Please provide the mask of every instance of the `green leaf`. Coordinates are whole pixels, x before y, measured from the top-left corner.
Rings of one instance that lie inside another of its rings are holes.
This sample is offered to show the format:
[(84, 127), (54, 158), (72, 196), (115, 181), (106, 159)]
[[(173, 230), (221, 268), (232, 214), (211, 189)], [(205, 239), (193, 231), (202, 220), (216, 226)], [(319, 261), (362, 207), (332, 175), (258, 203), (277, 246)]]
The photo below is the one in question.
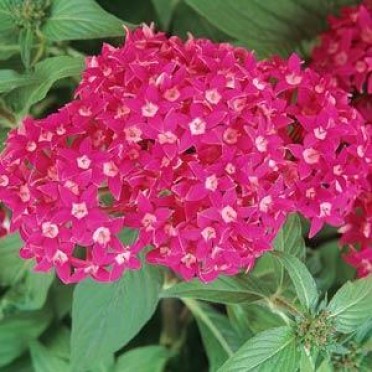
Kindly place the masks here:
[(42, 311), (26, 312), (7, 317), (0, 321), (0, 367), (6, 365), (15, 359), (25, 351), (29, 343), (34, 340), (45, 330), (51, 319), (52, 314), (50, 310), (46, 309)]
[(319, 365), (319, 366), (316, 370), (316, 372), (333, 372), (334, 370), (330, 360), (326, 359)]
[(0, 93), (10, 92), (12, 90), (21, 86), (24, 86), (32, 84), (35, 80), (31, 78), (27, 75), (22, 75), (18, 73), (15, 71), (7, 69), (0, 69)]
[(166, 348), (162, 346), (155, 345), (151, 346), (140, 347), (129, 351), (119, 357), (116, 365), (114, 371), (117, 372), (131, 372), (135, 371), (146, 372), (163, 372), (166, 364), (169, 359), (173, 354)]
[(234, 329), (226, 316), (218, 312), (212, 307), (210, 305), (201, 303), (193, 300), (186, 299), (184, 302), (194, 316), (197, 322), (203, 341), (204, 346), (208, 357), (211, 372), (216, 371), (227, 359), (233, 355), (236, 350), (240, 347), (243, 341), (239, 335)]
[(0, 285), (7, 286), (11, 286), (1, 299), (0, 304), (0, 310), (7, 312), (14, 308), (26, 310), (36, 310), (41, 308), (46, 301), (49, 289), (53, 281), (53, 274), (38, 273), (32, 272), (32, 261), (28, 261), (22, 260), (19, 256), (19, 250), (23, 244), (18, 234), (10, 234), (5, 237), (0, 239)]
[(306, 310), (314, 310), (315, 307), (318, 301), (318, 294), (316, 284), (313, 278), (308, 270), (304, 264), (295, 257), (283, 252), (272, 252), (273, 256), (278, 259), (287, 271), (292, 281), (297, 294), (298, 298), (300, 302)]
[(20, 46), (20, 52), (22, 61), (27, 71), (31, 66), (32, 50), (34, 42), (34, 34), (31, 28), (25, 28), (21, 30), (19, 34), (19, 38), (18, 42)]
[(247, 372), (251, 371), (270, 372), (276, 370), (280, 367), (280, 370), (288, 372), (294, 372), (298, 370), (299, 356), (295, 340), (295, 335), (290, 327), (285, 326), (268, 330), (260, 333), (246, 342), (218, 371), (221, 372)]
[(371, 318), (372, 310), (372, 276), (357, 280), (353, 282), (348, 282), (339, 289), (330, 302), (326, 310), (330, 312), (329, 318), (334, 318), (336, 330), (343, 333), (349, 333), (354, 331), (366, 321)]
[(83, 58), (79, 57), (61, 56), (56, 57), (51, 57), (40, 62), (35, 65), (35, 71), (29, 76), (36, 81), (34, 83), (22, 88), (14, 90), (8, 97), (9, 101), (14, 101), (16, 104), (16, 110), (22, 114), (27, 113), (32, 105), (44, 99), (48, 92), (56, 81), (61, 79), (80, 75), (84, 65)]
[(171, 297), (184, 298), (190, 298), (204, 300), (219, 303), (230, 304), (245, 303), (262, 299), (268, 295), (268, 292), (262, 283), (251, 275), (244, 275), (246, 276), (225, 277), (221, 277), (213, 282), (205, 284), (198, 280), (194, 280), (189, 282), (183, 282), (175, 285), (166, 290), (162, 294), (163, 298)]
[(296, 214), (291, 214), (282, 228), (277, 235), (274, 241), (274, 249), (278, 251), (285, 252), (298, 258), (299, 260), (304, 261), (306, 254), (306, 249), (304, 240), (302, 234), (302, 227), (300, 217)]
[(340, 287), (348, 280), (352, 280), (355, 276), (355, 270), (343, 260), (340, 249), (338, 240), (333, 240), (322, 245), (315, 250), (311, 250), (308, 258), (306, 262), (306, 265), (315, 278), (318, 287), (323, 293), (334, 287)]
[(68, 361), (62, 359), (56, 356), (49, 350), (43, 345), (39, 342), (35, 341), (31, 343), (30, 349), (32, 360), (33, 365), (35, 372), (43, 372), (60, 371), (60, 372), (64, 371), (68, 371), (69, 369)]
[(28, 263), (20, 258), (18, 254), (19, 249), (21, 248), (23, 244), (18, 234), (10, 234), (5, 237), (0, 238), (0, 285), (7, 286), (14, 284), (22, 278), (27, 267)]
[(261, 57), (266, 57), (272, 54), (278, 54), (288, 55), (301, 45), (302, 41), (316, 37), (326, 26), (326, 18), (329, 13), (348, 3), (354, 3), (354, 1), (336, 0), (299, 0), (295, 1), (287, 0), (202, 0), (185, 0), (189, 5), (216, 27), (230, 36), (241, 41), (251, 49), (255, 50)]
[(37, 310), (43, 307), (47, 299), (49, 289), (54, 279), (54, 273), (37, 273), (32, 271), (30, 265), (28, 265), (23, 277), (6, 292), (2, 299), (1, 308), (5, 311), (8, 309), (16, 308), (20, 310)]
[(251, 329), (251, 320), (248, 316), (248, 314), (244, 306), (240, 304), (229, 304), (231, 305), (226, 305), (226, 309), (227, 315), (232, 325), (236, 331), (243, 339), (247, 339), (253, 336), (253, 333)]
[(50, 352), (56, 357), (66, 360), (70, 360), (70, 344), (71, 332), (64, 324), (59, 326), (55, 326), (50, 329), (51, 332), (44, 336), (45, 345)]
[(8, 59), (14, 55), (20, 52), (20, 48), (18, 44), (1, 44), (1, 41), (0, 43), (0, 61), (4, 61)]
[(152, 0), (152, 2), (157, 13), (162, 27), (165, 31), (168, 30), (169, 25), (171, 21), (172, 16), (175, 9), (180, 0)]
[(222, 32), (217, 28), (215, 27), (203, 17), (200, 15), (183, 1), (181, 1), (177, 6), (174, 11), (171, 25), (170, 30), (171, 34), (177, 35), (184, 38), (187, 37), (188, 33), (192, 33), (193, 36), (197, 37), (201, 37), (208, 38), (216, 42), (225, 42), (231, 40), (231, 37)]
[(42, 28), (43, 33), (50, 41), (58, 41), (88, 39), (100, 38), (124, 35), (124, 24), (128, 24), (107, 12), (103, 9), (93, 0), (62, 0), (53, 0), (50, 12), (50, 16)]
[(306, 351), (304, 347), (301, 348), (300, 367), (300, 371), (303, 372), (314, 372), (315, 370), (315, 365), (314, 361), (312, 357), (307, 350)]
[(134, 272), (128, 271), (118, 282), (107, 284), (98, 283), (88, 279), (77, 286), (74, 293), (72, 317), (72, 363), (75, 369), (80, 370), (91, 367), (107, 355), (118, 350), (131, 340), (141, 329), (153, 314), (156, 308), (162, 283), (162, 277), (160, 269), (145, 265), (141, 270)]
[(13, 18), (12, 9), (10, 0), (2, 0), (0, 3), (0, 43), (4, 43), (4, 44), (13, 42), (17, 40), (18, 30)]

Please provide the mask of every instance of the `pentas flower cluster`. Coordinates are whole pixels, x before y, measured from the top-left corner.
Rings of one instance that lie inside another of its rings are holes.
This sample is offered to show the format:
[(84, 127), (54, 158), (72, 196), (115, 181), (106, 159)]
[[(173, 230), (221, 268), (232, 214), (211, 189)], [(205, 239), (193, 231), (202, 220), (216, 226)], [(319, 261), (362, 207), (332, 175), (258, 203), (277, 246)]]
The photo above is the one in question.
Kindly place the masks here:
[[(100, 281), (116, 280), (126, 269), (139, 269), (138, 253), (147, 246), (152, 246), (146, 257), (148, 262), (167, 266), (187, 280), (196, 277), (209, 282), (221, 274), (232, 275), (251, 268), (257, 258), (272, 247), (272, 242), (289, 213), (298, 211), (311, 220), (311, 235), (316, 234), (325, 223), (341, 227), (357, 198), (364, 189), (366, 181), (364, 177), (372, 157), (372, 148), (360, 115), (348, 105), (347, 94), (310, 69), (303, 69), (298, 57), (257, 62), (251, 52), (228, 45), (190, 38), (185, 43), (176, 37), (167, 38), (163, 33), (155, 33), (151, 27), (144, 26), (127, 35), (124, 47), (104, 46), (101, 55), (89, 58), (74, 100), (55, 114), (41, 120), (26, 119), (21, 127), (11, 133), (2, 157), (0, 173), (0, 196), (13, 211), (12, 226), (19, 229), (25, 244), (21, 251), (22, 257), (36, 259), (36, 269), (44, 271), (54, 267), (63, 282), (76, 282), (88, 276)], [(124, 245), (117, 236), (124, 227), (136, 229), (139, 235), (131, 245)]]
[[(313, 50), (312, 67), (323, 73), (331, 73), (335, 84), (343, 88), (352, 95), (352, 104), (362, 115), (368, 124), (372, 124), (372, 2), (369, 0), (356, 7), (343, 8), (340, 18), (330, 17), (330, 30), (321, 36), (321, 44)], [(351, 213), (346, 219), (346, 223), (340, 230), (343, 234), (341, 242), (350, 247), (349, 252), (345, 257), (346, 261), (356, 267), (360, 276), (365, 276), (372, 272), (372, 210), (371, 206), (372, 194), (372, 167), (367, 174), (365, 190), (357, 199)], [(367, 126), (366, 135), (371, 138), (372, 126)]]
[(330, 17), (329, 22), (330, 29), (321, 36), (321, 42), (319, 46), (314, 48), (312, 56), (313, 62), (313, 67), (323, 72), (332, 74), (337, 84), (349, 92), (367, 93), (372, 95), (372, 2), (366, 1), (358, 6), (342, 8), (341, 17)]

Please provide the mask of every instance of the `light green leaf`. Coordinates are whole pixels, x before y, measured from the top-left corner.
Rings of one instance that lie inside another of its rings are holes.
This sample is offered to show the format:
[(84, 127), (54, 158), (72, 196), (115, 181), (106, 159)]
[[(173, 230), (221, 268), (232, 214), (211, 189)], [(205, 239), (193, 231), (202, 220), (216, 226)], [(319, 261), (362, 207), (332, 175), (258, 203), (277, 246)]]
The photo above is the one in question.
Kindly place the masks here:
[(334, 370), (332, 365), (330, 361), (331, 360), (325, 359), (319, 366), (316, 370), (316, 372), (333, 372)]
[(72, 363), (75, 369), (80, 370), (91, 367), (107, 355), (118, 350), (131, 340), (143, 327), (153, 314), (156, 308), (162, 283), (162, 275), (158, 268), (145, 265), (141, 270), (134, 272), (128, 271), (118, 282), (107, 284), (99, 283), (87, 280), (77, 285), (74, 294), (72, 317)]
[(299, 356), (295, 340), (295, 335), (290, 327), (285, 326), (268, 330), (260, 333), (246, 342), (217, 372), (248, 372), (252, 371), (269, 372), (276, 370), (280, 367), (280, 370), (288, 372), (294, 372), (298, 370)]
[(27, 71), (31, 67), (32, 51), (33, 46), (34, 42), (34, 33), (31, 28), (25, 28), (20, 31), (19, 36), (18, 44), (20, 45), (20, 52), (22, 61)]
[(68, 361), (63, 359), (56, 356), (48, 349), (38, 341), (35, 341), (31, 343), (30, 349), (32, 360), (33, 365), (35, 372), (49, 372), (54, 371), (59, 372), (69, 371), (69, 366)]
[(189, 5), (216, 27), (230, 36), (241, 41), (250, 48), (256, 51), (260, 56), (264, 57), (274, 54), (288, 55), (301, 45), (302, 41), (316, 37), (326, 26), (326, 18), (329, 13), (348, 3), (354, 3), (354, 1), (336, 0), (299, 0), (295, 1), (285, 0), (202, 0), (185, 0)]
[(116, 365), (114, 371), (117, 372), (131, 372), (135, 371), (146, 372), (162, 372), (165, 370), (165, 366), (170, 357), (172, 357), (172, 353), (166, 348), (162, 346), (158, 345), (150, 346), (140, 347), (129, 351), (119, 357)]
[(65, 78), (79, 76), (83, 68), (84, 64), (83, 58), (79, 57), (61, 56), (56, 57), (51, 57), (40, 62), (35, 65), (35, 71), (30, 76), (36, 82), (23, 88), (14, 90), (9, 97), (9, 101), (14, 101), (16, 104), (16, 111), (22, 114), (27, 113), (32, 105), (44, 99), (48, 92), (56, 81)]
[(42, 31), (47, 38), (52, 41), (59, 41), (85, 39), (102, 38), (116, 36), (124, 36), (124, 24), (128, 24), (107, 12), (103, 9), (93, 0), (53, 0), (50, 12), (50, 16), (42, 28)]
[(237, 349), (241, 346), (243, 340), (234, 329), (226, 316), (218, 312), (211, 306), (200, 302), (188, 299), (183, 300), (196, 319), (202, 338), (209, 362), (209, 370), (213, 372), (217, 370), (228, 358), (232, 356)]
[(11, 0), (2, 0), (0, 3), (0, 43), (4, 43), (4, 44), (13, 42), (17, 40), (18, 29), (13, 19)]
[(12, 308), (16, 308), (20, 310), (37, 310), (43, 307), (46, 301), (50, 287), (54, 279), (54, 273), (39, 273), (33, 272), (29, 264), (22, 278), (7, 291), (0, 302), (0, 309)]
[(20, 48), (18, 44), (1, 44), (1, 41), (0, 43), (0, 61), (4, 61), (8, 59), (14, 55), (20, 52)]
[(29, 85), (36, 81), (34, 79), (27, 75), (22, 75), (18, 73), (15, 71), (7, 69), (0, 69), (0, 93), (10, 92), (12, 90), (18, 87), (23, 86)]
[(162, 27), (165, 31), (168, 30), (169, 25), (171, 21), (172, 16), (175, 9), (180, 0), (152, 0), (152, 2), (159, 18)]
[(302, 234), (302, 227), (300, 217), (296, 214), (291, 214), (282, 228), (277, 235), (274, 241), (274, 249), (278, 251), (285, 252), (298, 258), (299, 260), (304, 261), (306, 253), (306, 249), (304, 240)]
[(271, 254), (278, 259), (287, 271), (292, 281), (297, 294), (298, 298), (300, 302), (306, 310), (314, 310), (315, 307), (318, 301), (318, 294), (316, 284), (313, 278), (310, 273), (307, 269), (305, 265), (295, 257), (283, 252), (272, 252)]
[(329, 317), (335, 321), (336, 330), (343, 333), (349, 333), (354, 331), (366, 321), (372, 318), (372, 276), (357, 280), (353, 282), (348, 282), (339, 289), (330, 302), (326, 310), (330, 313)]
[(246, 276), (225, 277), (221, 277), (214, 281), (206, 284), (196, 280), (188, 282), (183, 282), (175, 285), (166, 290), (162, 294), (163, 298), (171, 297), (184, 298), (190, 298), (204, 300), (218, 303), (231, 304), (242, 303), (260, 300), (268, 295), (268, 292), (262, 283), (251, 275), (244, 275)]
[(52, 314), (50, 310), (46, 309), (42, 311), (28, 312), (23, 312), (19, 314), (7, 317), (1, 320), (0, 321), (0, 367), (6, 365), (15, 359), (25, 351), (29, 343), (34, 340), (45, 330), (51, 319)]

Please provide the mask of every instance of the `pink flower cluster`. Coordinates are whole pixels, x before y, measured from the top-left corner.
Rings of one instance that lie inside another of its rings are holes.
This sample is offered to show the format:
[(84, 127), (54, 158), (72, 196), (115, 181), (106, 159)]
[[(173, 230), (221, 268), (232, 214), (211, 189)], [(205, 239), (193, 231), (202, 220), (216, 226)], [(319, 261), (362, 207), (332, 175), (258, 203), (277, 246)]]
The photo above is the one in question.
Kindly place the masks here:
[[(104, 46), (101, 55), (89, 58), (76, 98), (57, 113), (41, 120), (26, 119), (21, 127), (11, 133), (1, 159), (0, 180), (0, 196), (13, 211), (12, 226), (20, 231), (25, 244), (21, 252), (22, 257), (36, 259), (38, 271), (54, 267), (63, 282), (74, 282), (90, 276), (102, 282), (118, 279), (124, 270), (139, 268), (138, 252), (148, 245), (152, 246), (147, 255), (148, 262), (167, 266), (186, 279), (197, 277), (204, 281), (214, 280), (219, 274), (232, 275), (251, 268), (257, 258), (272, 247), (272, 241), (290, 212), (299, 212), (311, 220), (311, 235), (316, 234), (325, 223), (342, 226), (356, 199), (366, 186), (365, 176), (372, 158), (372, 148), (360, 115), (348, 105), (347, 94), (309, 68), (303, 69), (299, 58), (294, 55), (288, 60), (274, 59), (257, 63), (252, 53), (240, 48), (191, 38), (185, 42), (176, 37), (168, 37), (146, 26), (128, 33), (123, 47)], [(124, 245), (117, 237), (123, 227), (137, 229), (138, 236), (131, 246)]]
[[(330, 17), (330, 29), (321, 36), (321, 44), (313, 50), (312, 67), (322, 73), (327, 73), (331, 75), (335, 84), (343, 88), (352, 95), (352, 104), (363, 116), (367, 123), (372, 124), (372, 4), (371, 0), (365, 0), (362, 4), (355, 7), (344, 8), (339, 18)], [(343, 234), (341, 242), (350, 248), (345, 260), (357, 268), (359, 276), (364, 276), (372, 273), (372, 167), (369, 172), (359, 175), (365, 178), (365, 186), (364, 191), (357, 199), (351, 213), (346, 218), (346, 223), (340, 230)], [(372, 126), (369, 125), (366, 130), (367, 137), (371, 138), (372, 132)]]
[(337, 84), (347, 91), (372, 94), (372, 3), (366, 2), (354, 7), (347, 7), (342, 9), (342, 13), (340, 17), (330, 17), (329, 22), (330, 29), (321, 36), (321, 44), (313, 50), (312, 59), (313, 59), (312, 66), (322, 73), (331, 73)]

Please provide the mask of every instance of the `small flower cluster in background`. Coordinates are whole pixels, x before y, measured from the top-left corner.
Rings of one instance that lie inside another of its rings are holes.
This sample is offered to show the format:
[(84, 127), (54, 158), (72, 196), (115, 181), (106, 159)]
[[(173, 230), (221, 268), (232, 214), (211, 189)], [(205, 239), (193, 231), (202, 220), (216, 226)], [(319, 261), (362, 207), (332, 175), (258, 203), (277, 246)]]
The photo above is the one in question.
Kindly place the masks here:
[[(276, 58), (257, 62), (251, 52), (226, 44), (216, 44), (207, 40), (190, 38), (185, 43), (177, 37), (168, 38), (162, 33), (155, 33), (151, 27), (144, 26), (128, 33), (123, 47), (104, 46), (101, 55), (89, 58), (74, 100), (57, 113), (40, 120), (25, 119), (21, 127), (11, 132), (1, 159), (0, 180), (0, 197), (12, 211), (12, 229), (19, 229), (25, 244), (21, 251), (22, 257), (36, 259), (36, 270), (47, 271), (54, 266), (60, 278), (66, 283), (79, 281), (88, 276), (100, 281), (111, 281), (119, 278), (124, 270), (140, 268), (138, 253), (150, 244), (152, 250), (146, 255), (149, 262), (167, 266), (186, 279), (196, 277), (210, 282), (220, 274), (232, 275), (252, 267), (256, 259), (272, 247), (272, 241), (290, 212), (299, 212), (311, 221), (310, 236), (314, 236), (325, 223), (348, 230), (355, 203), (359, 203), (371, 189), (368, 178), (372, 156), (370, 130), (356, 110), (349, 106), (347, 93), (335, 86), (333, 80), (301, 66), (301, 60), (294, 54), (287, 60)], [(138, 238), (128, 247), (119, 240), (118, 234), (124, 227), (138, 229)]]
[[(334, 84), (341, 87), (352, 95), (352, 104), (362, 115), (368, 124), (372, 124), (372, 2), (366, 1), (360, 5), (355, 7), (344, 8), (340, 17), (330, 17), (330, 30), (321, 36), (321, 44), (314, 49), (312, 57), (312, 67), (322, 73), (327, 73), (332, 77)], [(356, 200), (351, 213), (346, 219), (347, 223), (340, 230), (343, 234), (341, 242), (349, 246), (349, 251), (345, 256), (346, 261), (357, 268), (359, 276), (365, 276), (372, 272), (372, 174), (360, 174), (368, 188)], [(366, 136), (371, 137), (372, 125), (366, 125)]]

